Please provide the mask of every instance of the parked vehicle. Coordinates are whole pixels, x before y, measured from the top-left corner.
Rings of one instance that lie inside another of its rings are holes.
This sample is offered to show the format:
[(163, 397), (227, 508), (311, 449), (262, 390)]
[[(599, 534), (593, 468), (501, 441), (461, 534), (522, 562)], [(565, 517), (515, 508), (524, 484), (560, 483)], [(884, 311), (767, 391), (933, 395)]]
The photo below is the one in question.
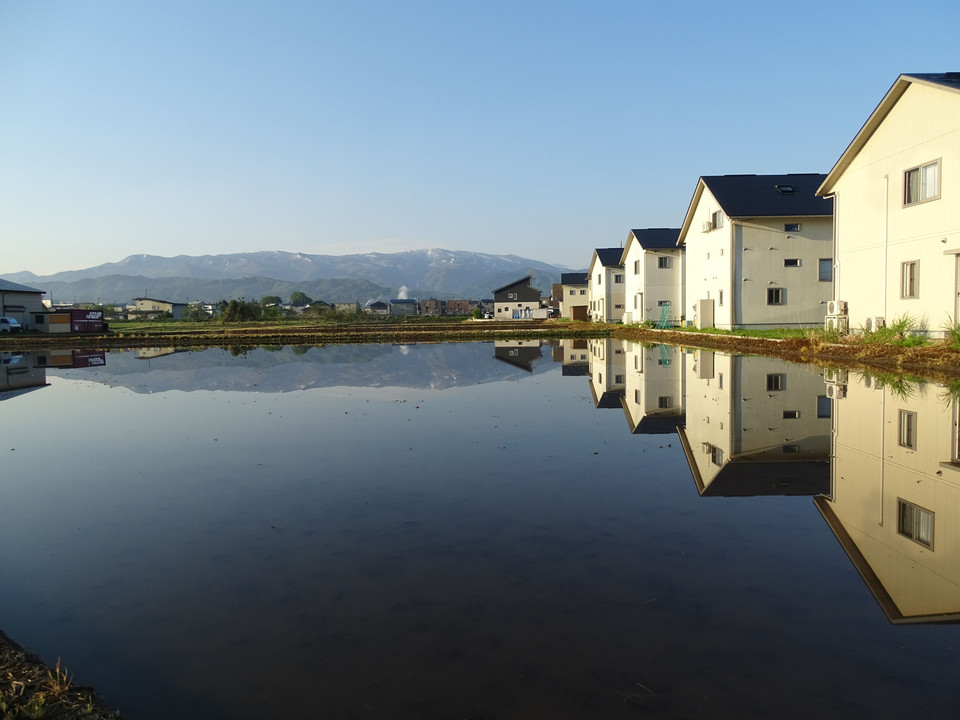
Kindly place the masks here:
[(20, 323), (17, 319), (11, 317), (0, 317), (0, 332), (19, 332), (23, 329)]

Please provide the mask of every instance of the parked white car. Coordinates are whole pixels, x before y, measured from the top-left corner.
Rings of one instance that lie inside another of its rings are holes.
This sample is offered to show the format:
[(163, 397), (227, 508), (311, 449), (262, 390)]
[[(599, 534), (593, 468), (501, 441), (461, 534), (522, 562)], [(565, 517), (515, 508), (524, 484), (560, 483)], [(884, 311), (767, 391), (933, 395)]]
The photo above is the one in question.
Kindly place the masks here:
[(23, 329), (20, 323), (17, 319), (11, 317), (0, 317), (0, 332), (19, 332)]

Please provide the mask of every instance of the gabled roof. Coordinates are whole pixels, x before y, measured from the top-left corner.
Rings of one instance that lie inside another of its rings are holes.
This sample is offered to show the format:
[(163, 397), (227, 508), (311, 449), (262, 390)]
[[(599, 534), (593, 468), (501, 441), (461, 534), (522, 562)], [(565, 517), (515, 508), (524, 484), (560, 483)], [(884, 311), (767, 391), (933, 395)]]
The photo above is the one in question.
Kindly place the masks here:
[(580, 272), (576, 273), (561, 273), (561, 285), (584, 285), (588, 283), (588, 273), (584, 272)]
[(524, 284), (530, 285), (532, 279), (532, 275), (528, 275), (524, 277), (509, 283), (499, 288), (496, 288), (493, 292), (495, 294), (513, 286), (526, 283)]
[(20, 292), (39, 293), (44, 294), (46, 291), (39, 290), (31, 287), (0, 278), (0, 291), (5, 292)]
[(604, 267), (611, 267), (616, 268), (621, 266), (620, 260), (622, 253), (622, 248), (599, 248), (594, 251), (597, 258)]
[(818, 189), (817, 194), (823, 197), (830, 194), (839, 178), (876, 131), (911, 84), (921, 84), (956, 93), (960, 92), (960, 72), (948, 72), (946, 73), (904, 74), (899, 76), (843, 153)]
[(676, 247), (680, 231), (680, 228), (649, 228), (645, 229), (634, 229), (629, 232), (644, 249), (672, 249)]
[(731, 219), (774, 217), (828, 217), (833, 215), (833, 200), (818, 197), (816, 192), (827, 175), (815, 173), (790, 173), (771, 175), (739, 175), (701, 176), (682, 223), (677, 244), (682, 244), (689, 229), (695, 212), (705, 189), (709, 190), (726, 216)]

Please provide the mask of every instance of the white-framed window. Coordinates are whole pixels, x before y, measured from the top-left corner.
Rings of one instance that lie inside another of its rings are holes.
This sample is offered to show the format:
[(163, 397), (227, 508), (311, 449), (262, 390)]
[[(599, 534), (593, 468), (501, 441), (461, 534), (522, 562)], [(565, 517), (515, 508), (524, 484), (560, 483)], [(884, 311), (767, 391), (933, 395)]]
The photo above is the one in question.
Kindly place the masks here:
[(723, 465), (724, 460), (723, 451), (719, 448), (715, 446), (710, 447), (711, 462), (718, 467)]
[(672, 268), (672, 262), (673, 258), (668, 256), (658, 256), (658, 269), (668, 269)]
[(634, 274), (640, 274), (640, 260), (635, 260), (634, 263), (634, 268), (633, 270)]
[(919, 261), (909, 261), (901, 263), (901, 298), (908, 299), (919, 298)]
[(587, 295), (587, 290), (585, 289), (580, 289), (579, 294), (582, 295)]
[(767, 305), (785, 305), (785, 288), (767, 288)]
[(571, 289), (573, 288), (569, 289), (569, 294), (572, 295), (576, 295), (576, 289)]
[(614, 379), (614, 383), (617, 384), (624, 384), (625, 382), (625, 375), (617, 374)]
[(711, 227), (714, 229), (718, 229), (723, 227), (723, 219), (724, 217), (722, 211), (717, 210), (711, 214)]
[(673, 407), (673, 400), (672, 396), (658, 396), (658, 409), (668, 409)]
[(801, 267), (801, 260), (798, 258), (787, 258), (783, 260), (784, 267)]
[(832, 282), (833, 278), (833, 262), (832, 258), (820, 258), (818, 261), (818, 280), (821, 282)]
[(622, 310), (624, 308), (623, 304), (615, 304), (614, 307), (614, 309), (618, 310)]
[(917, 444), (917, 416), (915, 412), (899, 410), (899, 430), (898, 443), (901, 447), (916, 450)]
[(904, 500), (898, 497), (898, 525), (897, 529), (898, 533), (932, 550), (934, 542), (934, 513), (926, 509)]
[(624, 278), (623, 274), (614, 274), (614, 283), (623, 283), (623, 278)]
[(939, 172), (940, 166), (940, 159), (904, 171), (904, 188), (903, 205), (907, 206), (940, 198)]
[(516, 300), (518, 296), (516, 292), (510, 292), (512, 293), (508, 293), (508, 300)]
[(779, 373), (766, 374), (766, 390), (769, 392), (785, 390), (785, 374)]

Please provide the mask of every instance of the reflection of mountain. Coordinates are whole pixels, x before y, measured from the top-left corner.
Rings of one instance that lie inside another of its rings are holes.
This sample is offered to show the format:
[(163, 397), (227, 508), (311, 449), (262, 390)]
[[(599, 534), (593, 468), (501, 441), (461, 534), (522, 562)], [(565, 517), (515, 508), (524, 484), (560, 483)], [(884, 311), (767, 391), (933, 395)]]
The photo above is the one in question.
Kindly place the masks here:
[[(150, 393), (171, 390), (229, 390), (267, 392), (284, 392), (316, 387), (413, 387), (438, 389), (511, 379), (521, 370), (494, 361), (494, 347), (488, 343), (445, 343), (404, 345), (338, 345), (298, 348), (286, 347), (258, 348), (236, 356), (222, 349), (165, 354), (161, 352), (148, 353), (149, 357), (139, 357), (135, 351), (110, 353), (105, 367), (64, 373), (65, 377), (80, 378), (142, 393)], [(550, 363), (540, 363), (533, 373), (549, 370)]]
[(828, 495), (814, 500), (817, 508), (892, 623), (960, 622), (960, 434), (957, 423), (958, 403), (944, 398), (942, 389), (912, 388), (908, 393), (867, 378), (837, 378), (827, 386), (836, 400), (831, 487)]
[(686, 366), (686, 424), (678, 433), (699, 493), (703, 495), (812, 495), (826, 491), (829, 484), (829, 455), (831, 404), (825, 393), (823, 380), (815, 367), (785, 364), (770, 358), (737, 356), (701, 350), (693, 361), (688, 360)]

